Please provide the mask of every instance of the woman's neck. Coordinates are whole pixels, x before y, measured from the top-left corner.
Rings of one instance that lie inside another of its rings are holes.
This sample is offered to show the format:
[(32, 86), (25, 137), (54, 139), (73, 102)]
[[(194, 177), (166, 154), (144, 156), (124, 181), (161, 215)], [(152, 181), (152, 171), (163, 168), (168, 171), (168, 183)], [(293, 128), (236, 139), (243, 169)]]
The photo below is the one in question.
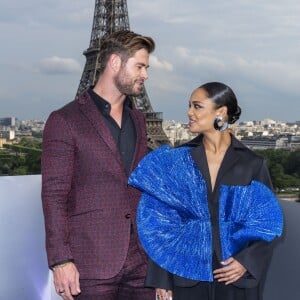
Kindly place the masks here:
[(226, 130), (227, 131), (220, 132), (216, 132), (212, 134), (204, 134), (203, 141), (204, 146), (206, 151), (211, 152), (216, 154), (219, 153), (223, 153), (227, 150), (231, 143), (231, 138), (230, 133)]

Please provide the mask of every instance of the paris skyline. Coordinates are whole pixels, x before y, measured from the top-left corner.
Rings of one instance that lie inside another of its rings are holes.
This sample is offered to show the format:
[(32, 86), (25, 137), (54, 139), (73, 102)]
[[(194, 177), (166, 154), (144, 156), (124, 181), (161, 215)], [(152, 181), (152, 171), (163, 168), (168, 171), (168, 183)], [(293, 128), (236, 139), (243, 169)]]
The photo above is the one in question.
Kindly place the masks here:
[[(234, 0), (229, 2), (194, 0), (187, 2), (176, 0), (158, 1), (127, 0), (131, 30), (153, 37), (156, 42), (156, 49), (150, 60), (149, 77), (145, 85), (152, 105), (155, 111), (162, 112), (165, 120), (187, 121), (186, 112), (190, 94), (194, 88), (208, 81), (221, 81), (232, 87), (242, 108), (241, 120), (261, 120), (267, 118), (283, 121), (299, 121), (300, 69), (300, 21), (298, 17), (300, 12), (300, 3), (295, 0), (288, 0), (284, 2), (277, 0), (267, 3), (258, 0), (248, 1)], [(46, 0), (42, 1), (34, 0), (21, 1), (12, 0), (7, 3), (0, 3), (0, 26), (1, 46), (0, 67), (0, 116), (14, 116), (20, 119), (46, 119), (50, 112), (62, 106), (73, 99), (77, 90), (85, 62), (84, 52), (89, 46), (95, 0)]]

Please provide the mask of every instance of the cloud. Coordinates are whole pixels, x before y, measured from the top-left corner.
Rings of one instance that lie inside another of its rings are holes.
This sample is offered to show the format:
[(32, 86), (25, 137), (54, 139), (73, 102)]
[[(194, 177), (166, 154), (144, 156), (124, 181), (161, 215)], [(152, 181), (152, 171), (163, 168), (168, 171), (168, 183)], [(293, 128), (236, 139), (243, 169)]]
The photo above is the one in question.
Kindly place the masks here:
[(91, 23), (93, 16), (93, 8), (91, 7), (87, 7), (89, 8), (85, 8), (71, 12), (68, 15), (68, 19), (75, 22), (79, 23), (83, 22), (87, 22)]
[[(259, 118), (257, 106), (262, 117), (267, 112), (271, 118), (299, 119), (299, 112), (293, 107), (297, 106), (300, 92), (300, 42), (300, 2), (296, 0), (275, 0), (271, 1), (247, 0), (216, 1), (192, 0), (188, 1), (172, 0), (153, 0), (149, 1), (131, 0), (127, 2), (131, 30), (153, 37), (156, 43), (155, 53), (150, 58), (149, 79), (146, 83), (153, 107), (170, 118), (182, 119), (190, 92), (201, 83), (214, 80), (222, 81), (232, 86), (243, 103), (244, 111), (252, 119)], [(0, 33), (1, 37), (0, 78), (2, 85), (0, 93), (1, 113), (8, 114), (8, 103), (13, 102), (11, 93), (14, 92), (14, 99), (15, 114), (21, 118), (25, 115), (30, 116), (35, 108), (38, 115), (38, 107), (31, 99), (40, 99), (44, 106), (39, 108), (44, 115), (57, 106), (63, 105), (63, 100), (74, 98), (85, 62), (82, 51), (88, 48), (91, 33), (95, 0), (25, 0), (2, 1), (0, 13)], [(57, 74), (57, 76), (42, 76), (42, 74)], [(27, 103), (23, 110), (21, 103)]]
[(292, 90), (300, 92), (300, 86), (297, 84), (300, 80), (300, 73), (299, 64), (294, 62), (282, 61), (274, 57), (267, 58), (266, 56), (260, 57), (252, 57), (248, 55), (243, 56), (234, 52), (222, 52), (222, 49), (214, 51), (205, 49), (197, 50), (190, 49), (183, 47), (177, 47), (174, 52), (177, 57), (177, 62), (175, 66), (176, 70), (189, 67), (190, 72), (197, 71), (201, 68), (202, 72), (213, 72), (217, 75), (225, 74), (236, 77), (238, 76), (242, 76), (246, 79), (251, 79), (251, 81), (256, 81), (267, 86), (292, 92)]
[[(148, 19), (153, 19), (166, 24), (179, 24), (179, 25), (188, 23), (189, 24), (194, 23), (199, 21), (199, 15), (197, 15), (192, 20), (191, 16), (193, 15), (195, 8), (195, 4), (194, 6), (187, 2), (177, 2), (174, 6), (174, 0), (167, 0), (163, 1), (159, 0), (145, 1), (136, 0), (132, 0), (128, 2), (128, 7), (129, 13), (131, 18)], [(198, 9), (201, 10), (201, 5), (197, 5)]]
[(299, 80), (300, 82), (300, 73), (299, 66), (295, 64), (284, 62), (268, 60), (248, 59), (240, 57), (237, 57), (233, 62), (237, 69), (239, 74), (245, 74), (249, 78), (267, 86), (275, 90), (279, 90), (286, 91), (286, 93), (300, 93)]
[(151, 57), (150, 55), (150, 65), (154, 68), (160, 69), (168, 71), (173, 71), (173, 65), (169, 62), (165, 60), (158, 60), (160, 59), (156, 56), (152, 55)]
[(38, 65), (38, 69), (40, 73), (55, 75), (56, 74), (61, 74), (78, 73), (82, 72), (82, 69), (79, 63), (75, 60), (71, 58), (63, 58), (56, 56), (51, 56), (53, 57), (48, 57), (41, 60)]
[(224, 70), (226, 66), (226, 65), (223, 60), (219, 58), (217, 53), (213, 51), (203, 49), (199, 50), (194, 50), (194, 51), (184, 47), (178, 46), (175, 50), (175, 55), (177, 55), (179, 59), (177, 60), (181, 61), (181, 64), (187, 65), (195, 67), (203, 66), (207, 66), (207, 67), (220, 70)]

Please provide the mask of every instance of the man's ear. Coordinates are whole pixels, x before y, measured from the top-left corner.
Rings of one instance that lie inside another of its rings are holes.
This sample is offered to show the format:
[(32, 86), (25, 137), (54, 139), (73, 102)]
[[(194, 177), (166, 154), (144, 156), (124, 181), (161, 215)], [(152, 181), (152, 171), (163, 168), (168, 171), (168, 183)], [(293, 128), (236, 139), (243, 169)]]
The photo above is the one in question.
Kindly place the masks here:
[(109, 59), (109, 63), (110, 67), (114, 72), (118, 72), (120, 68), (122, 63), (121, 58), (120, 56), (116, 54), (112, 54)]

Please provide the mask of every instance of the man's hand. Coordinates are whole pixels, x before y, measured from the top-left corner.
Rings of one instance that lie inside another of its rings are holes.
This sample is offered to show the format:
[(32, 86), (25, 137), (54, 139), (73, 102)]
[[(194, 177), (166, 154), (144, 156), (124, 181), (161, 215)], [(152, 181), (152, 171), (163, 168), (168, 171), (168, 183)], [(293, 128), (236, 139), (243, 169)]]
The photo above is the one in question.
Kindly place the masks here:
[(172, 291), (158, 288), (156, 288), (156, 300), (172, 300)]
[(213, 275), (214, 273), (214, 278), (216, 279), (220, 282), (225, 282), (226, 285), (230, 284), (236, 281), (242, 277), (246, 272), (247, 271), (245, 267), (232, 257), (231, 257), (226, 260), (220, 263), (225, 266), (224, 267), (214, 270)]
[(70, 262), (64, 264), (56, 266), (53, 271), (54, 283), (55, 288), (57, 293), (65, 300), (74, 300), (73, 296), (77, 295), (81, 292), (80, 290), (79, 277), (79, 273), (74, 263)]

